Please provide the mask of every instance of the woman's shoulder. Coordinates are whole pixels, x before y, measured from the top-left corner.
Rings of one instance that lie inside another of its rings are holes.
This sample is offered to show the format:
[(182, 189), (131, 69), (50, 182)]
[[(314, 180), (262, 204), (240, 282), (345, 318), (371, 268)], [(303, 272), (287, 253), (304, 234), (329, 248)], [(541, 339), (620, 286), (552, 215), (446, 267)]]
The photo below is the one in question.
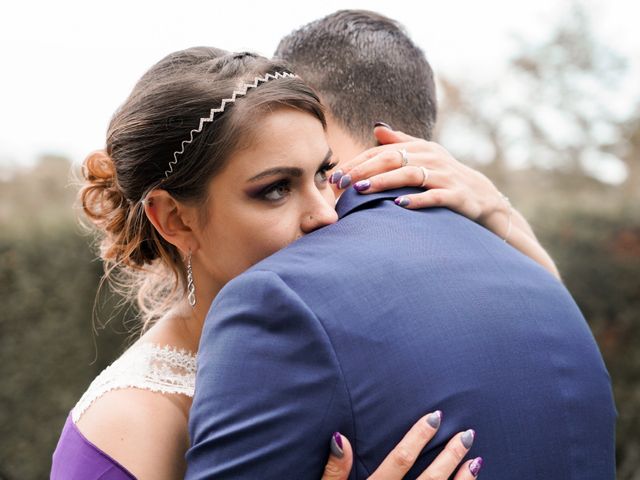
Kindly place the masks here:
[(181, 478), (184, 472), (184, 454), (188, 446), (188, 414), (195, 381), (195, 355), (175, 347), (138, 341), (96, 378), (72, 411), (72, 418), (79, 432), (99, 449), (140, 478)]
[(189, 445), (187, 412), (188, 406), (178, 395), (166, 394), (135, 388), (123, 388), (110, 391), (99, 398), (89, 407), (76, 424), (81, 434), (97, 447), (132, 473), (138, 478), (181, 478), (184, 473), (184, 454)]

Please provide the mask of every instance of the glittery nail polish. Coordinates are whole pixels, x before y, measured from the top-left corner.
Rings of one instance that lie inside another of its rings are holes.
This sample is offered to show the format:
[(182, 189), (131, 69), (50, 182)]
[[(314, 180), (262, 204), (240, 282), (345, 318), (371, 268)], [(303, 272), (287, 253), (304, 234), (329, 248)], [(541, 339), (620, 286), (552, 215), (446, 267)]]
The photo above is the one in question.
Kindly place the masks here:
[(343, 458), (344, 454), (342, 440), (341, 436), (339, 432), (335, 432), (332, 436), (330, 447), (331, 453), (338, 458)]
[(480, 457), (476, 457), (469, 465), (469, 469), (471, 473), (474, 477), (477, 477), (479, 472), (482, 467), (483, 463), (483, 459)]
[(475, 432), (473, 429), (469, 429), (463, 433), (461, 437), (461, 441), (466, 449), (470, 449), (473, 444), (475, 437)]
[(409, 197), (403, 196), (395, 199), (394, 202), (398, 205), (404, 207), (408, 206), (410, 203)]
[(428, 415), (426, 419), (428, 424), (433, 428), (438, 429), (441, 423), (442, 416), (442, 412), (438, 410)]
[(338, 183), (338, 188), (343, 189), (347, 188), (350, 185), (351, 181), (351, 175), (347, 174), (341, 177)]
[(372, 183), (368, 180), (362, 180), (357, 182), (353, 185), (356, 190), (360, 192), (364, 191), (370, 188), (371, 184)]
[(330, 176), (329, 181), (332, 185), (333, 184), (337, 183), (343, 175), (343, 171), (341, 170), (337, 170)]

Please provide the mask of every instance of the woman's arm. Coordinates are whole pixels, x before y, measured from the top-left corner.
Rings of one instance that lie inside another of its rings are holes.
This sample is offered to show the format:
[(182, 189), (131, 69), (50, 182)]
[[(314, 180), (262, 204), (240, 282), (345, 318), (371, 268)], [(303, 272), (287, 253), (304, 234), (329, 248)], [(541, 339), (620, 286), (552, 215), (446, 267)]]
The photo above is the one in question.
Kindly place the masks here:
[[(502, 208), (498, 207), (490, 214), (484, 218), (481, 224), (504, 239), (508, 232), (507, 242), (520, 251), (538, 263), (561, 281), (561, 276), (554, 262), (550, 256), (540, 244), (525, 218), (505, 199)], [(509, 222), (511, 222), (511, 226), (509, 229)], [(501, 236), (499, 232), (503, 232)]]
[[(488, 229), (539, 264), (560, 280), (560, 275), (552, 259), (540, 244), (525, 218), (511, 206), (508, 200), (485, 175), (459, 162), (442, 146), (383, 127), (376, 127), (374, 132), (381, 145), (366, 151), (351, 160), (340, 165), (331, 179), (339, 189), (352, 185), (363, 194), (410, 186), (423, 186), (427, 191), (398, 198), (397, 203), (405, 208), (414, 209), (433, 207), (446, 207), (471, 219)], [(403, 167), (401, 149), (406, 152), (407, 165)]]

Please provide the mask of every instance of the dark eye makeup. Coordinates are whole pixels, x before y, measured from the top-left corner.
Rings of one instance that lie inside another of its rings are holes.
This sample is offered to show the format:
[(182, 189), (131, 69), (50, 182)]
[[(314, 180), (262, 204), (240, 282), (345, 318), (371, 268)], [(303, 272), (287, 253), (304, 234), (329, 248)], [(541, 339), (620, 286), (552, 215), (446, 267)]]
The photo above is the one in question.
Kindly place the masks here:
[[(290, 192), (291, 188), (292, 179), (290, 177), (280, 179), (264, 187), (259, 187), (248, 194), (252, 197), (270, 202), (276, 202), (282, 199)], [(327, 181), (327, 172), (331, 170), (337, 166), (337, 162), (330, 162), (329, 160), (325, 160), (316, 173), (316, 175), (320, 175), (319, 183), (323, 183)], [(300, 175), (296, 175), (298, 178)]]

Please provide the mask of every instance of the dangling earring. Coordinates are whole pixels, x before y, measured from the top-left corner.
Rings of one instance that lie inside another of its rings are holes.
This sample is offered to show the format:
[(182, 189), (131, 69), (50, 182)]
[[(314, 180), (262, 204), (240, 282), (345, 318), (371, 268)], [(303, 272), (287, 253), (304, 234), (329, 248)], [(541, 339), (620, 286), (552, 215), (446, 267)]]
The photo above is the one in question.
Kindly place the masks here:
[(187, 265), (187, 271), (188, 293), (188, 301), (191, 307), (195, 307), (196, 304), (195, 287), (193, 279), (192, 266), (192, 254), (190, 249), (189, 253)]

